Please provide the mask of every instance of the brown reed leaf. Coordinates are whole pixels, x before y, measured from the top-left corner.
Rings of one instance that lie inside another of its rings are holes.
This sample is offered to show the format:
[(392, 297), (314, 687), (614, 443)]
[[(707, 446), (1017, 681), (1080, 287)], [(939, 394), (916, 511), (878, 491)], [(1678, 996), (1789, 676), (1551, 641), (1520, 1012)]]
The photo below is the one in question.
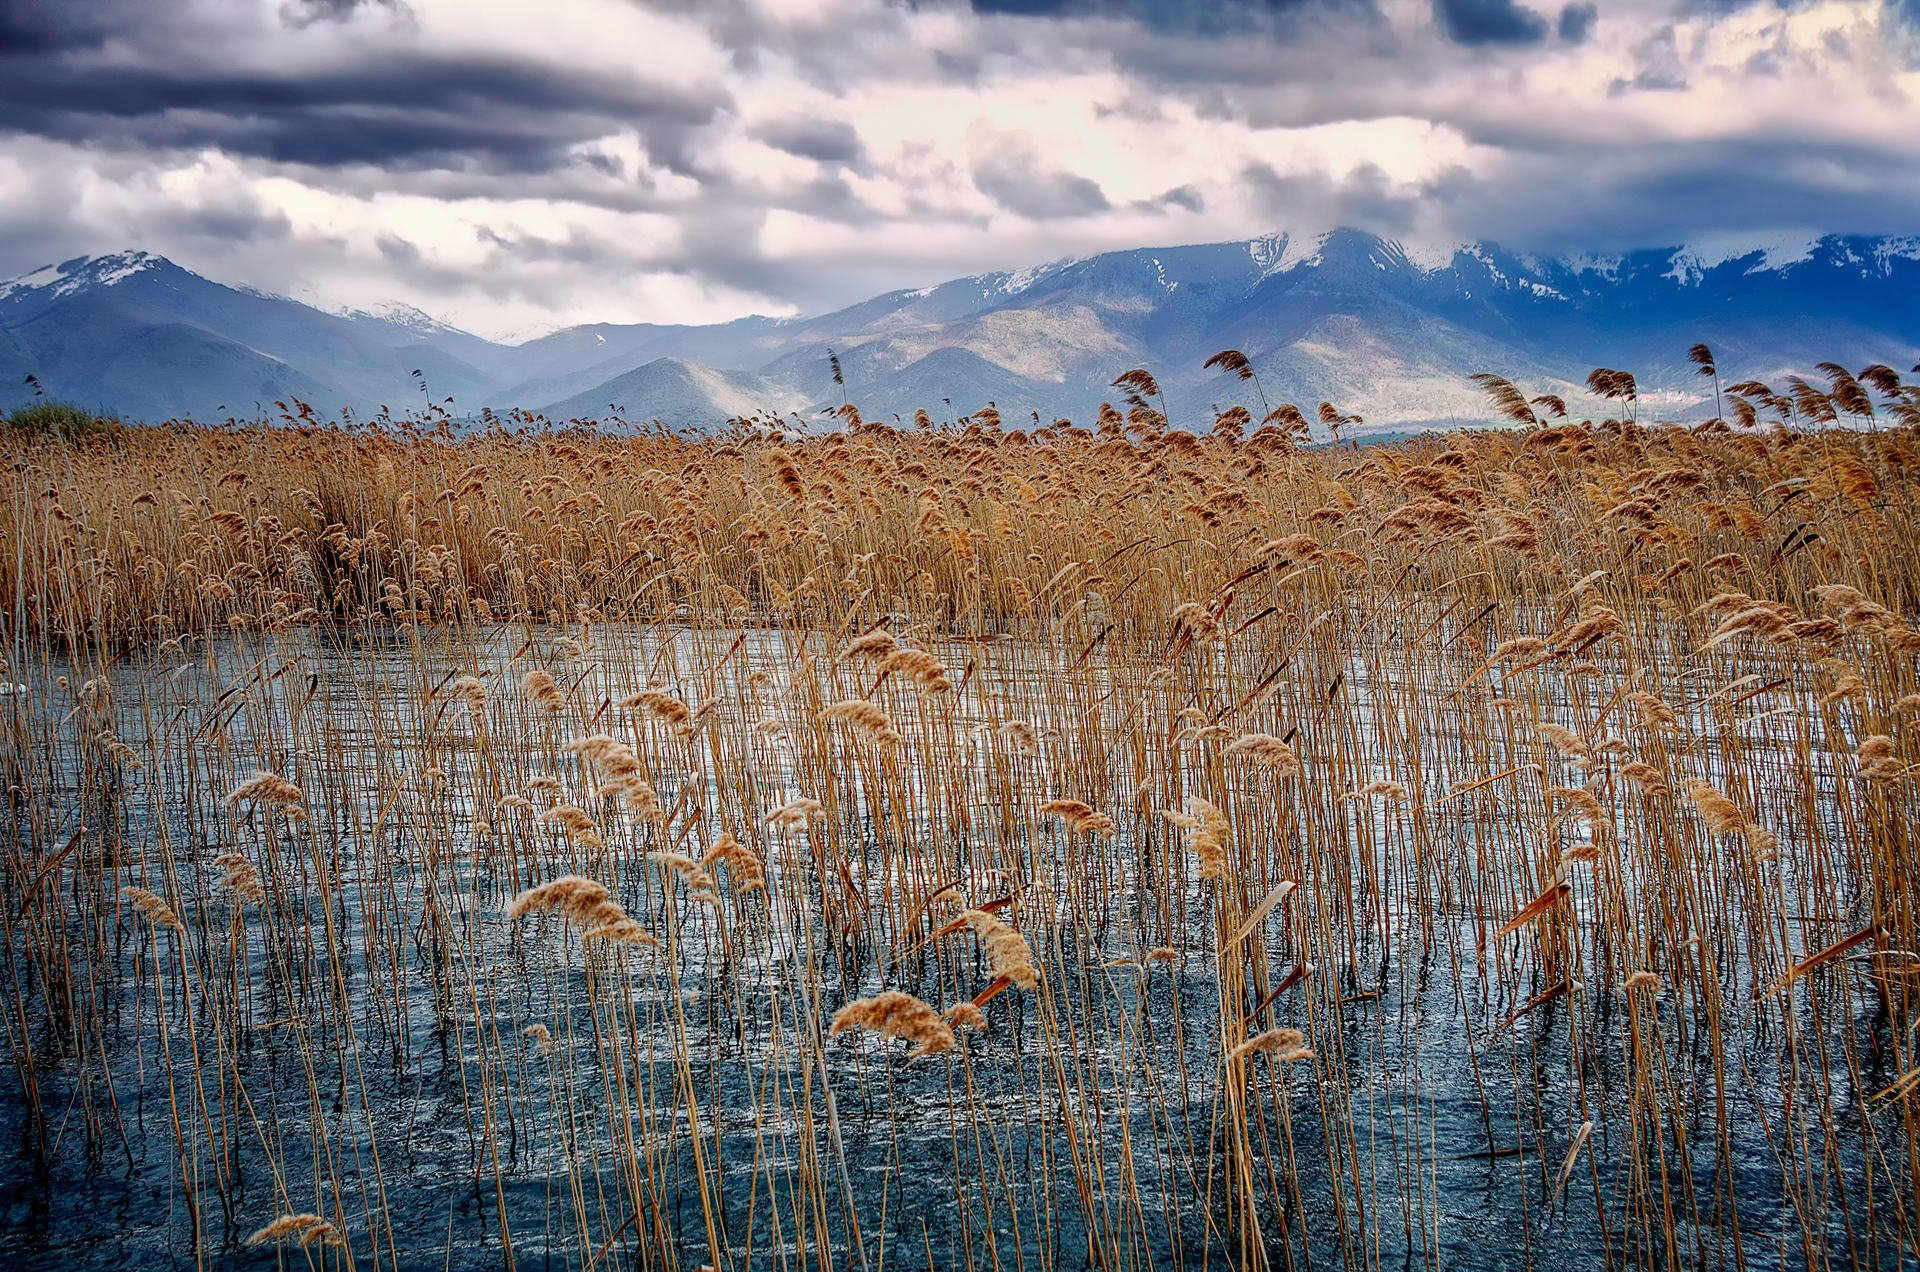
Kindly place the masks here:
[(1495, 940), (1502, 939), (1550, 911), (1558, 903), (1571, 895), (1571, 885), (1561, 882), (1548, 887), (1531, 900), (1496, 932)]
[(1835, 960), (1850, 950), (1874, 941), (1882, 935), (1877, 925), (1870, 924), (1792, 965), (1786, 973), (1763, 990), (1755, 990), (1756, 1000), (1775, 996), (1785, 991), (1795, 982), (1811, 972)]
[[(1587, 1145), (1593, 1129), (1593, 1122), (1587, 1119), (1578, 1129), (1570, 1145), (1554, 1184), (1550, 1191), (1547, 1204), (1549, 1208), (1553, 1207), (1568, 1181), (1577, 1163), (1580, 1152)], [(1695, 346), (1702, 349), (1706, 346)]]
[(1541, 1006), (1567, 995), (1575, 988), (1569, 980), (1563, 979), (1554, 985), (1532, 996), (1511, 1013), (1500, 1021), (1489, 1034), (1489, 1038), (1496, 1037), (1524, 1017)]
[(1250, 933), (1279, 905), (1287, 899), (1295, 889), (1293, 881), (1282, 881), (1270, 890), (1222, 947), (1223, 952), (1233, 949)]

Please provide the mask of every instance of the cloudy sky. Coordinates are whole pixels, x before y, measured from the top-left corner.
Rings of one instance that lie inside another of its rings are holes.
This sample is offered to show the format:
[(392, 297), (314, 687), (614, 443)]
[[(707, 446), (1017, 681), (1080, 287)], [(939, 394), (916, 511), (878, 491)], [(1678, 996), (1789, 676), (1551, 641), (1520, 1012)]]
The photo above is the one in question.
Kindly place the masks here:
[(1743, 3), (1739, 0), (797, 0), (0, 0), (0, 278), (79, 254), (145, 247), (205, 274), (339, 307), (399, 299), (493, 336), (575, 321), (710, 321), (752, 313), (816, 312), (881, 290), (1108, 249), (1229, 239), (1350, 224), (1422, 244), (1489, 237), (1517, 250), (1596, 251), (1808, 231), (1920, 233), (1920, 0)]

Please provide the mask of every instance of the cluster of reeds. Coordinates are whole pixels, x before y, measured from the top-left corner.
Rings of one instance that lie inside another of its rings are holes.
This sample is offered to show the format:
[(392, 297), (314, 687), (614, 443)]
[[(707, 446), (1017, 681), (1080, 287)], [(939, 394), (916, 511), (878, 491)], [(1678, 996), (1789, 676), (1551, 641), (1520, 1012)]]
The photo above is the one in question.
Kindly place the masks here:
[[(1204, 438), (1168, 430), (1158, 384), (1140, 372), (1094, 428), (852, 428), (823, 437), (351, 432), (322, 428), (121, 430), (109, 444), (0, 438), (14, 482), (0, 511), (0, 764), (11, 815), (0, 876), (0, 998), (21, 1136), (0, 1171), (17, 1184), (77, 1159), (95, 1188), (164, 1192), (167, 1220), (126, 1238), (214, 1260), (250, 1242), (351, 1265), (837, 1267), (1453, 1266), (1481, 1249), (1598, 1266), (1890, 1267), (1920, 1256), (1920, 626), (1920, 449), (1904, 385), (1870, 368), (1827, 390), (1729, 388), (1763, 422), (1886, 425), (1861, 429), (1565, 423), (1562, 402), (1487, 383), (1523, 426), (1364, 448), (1303, 448), (1311, 411), (1241, 409)], [(1638, 406), (1632, 377), (1608, 371), (1593, 391)], [(1257, 388), (1244, 357), (1213, 364)]]

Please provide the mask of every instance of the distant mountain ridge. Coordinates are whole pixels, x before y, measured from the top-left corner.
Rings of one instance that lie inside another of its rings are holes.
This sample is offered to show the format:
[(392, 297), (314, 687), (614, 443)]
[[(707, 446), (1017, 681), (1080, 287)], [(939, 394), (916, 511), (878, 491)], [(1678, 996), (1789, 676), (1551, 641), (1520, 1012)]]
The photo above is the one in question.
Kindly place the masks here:
[[(1692, 342), (1706, 340), (1731, 378), (1770, 378), (1827, 360), (1911, 366), (1920, 356), (1920, 237), (1808, 237), (1765, 243), (1714, 241), (1607, 257), (1518, 255), (1488, 243), (1405, 245), (1354, 230), (1108, 253), (888, 293), (828, 314), (798, 319), (748, 318), (717, 325), (583, 324), (513, 345), (488, 341), (402, 304), (329, 313), (283, 296), (222, 285), (145, 251), (69, 260), (0, 284), (0, 406), (20, 404), (31, 373), (55, 395), (141, 419), (255, 417), (296, 396), (320, 413), (399, 414), (453, 397), (456, 415), (521, 406), (559, 419), (616, 417), (696, 429), (754, 412), (811, 417), (850, 398), (870, 418), (909, 417), (917, 407), (948, 420), (993, 403), (1010, 424), (1062, 416), (1089, 422), (1118, 372), (1144, 365), (1159, 378), (1175, 423), (1204, 429), (1227, 403), (1332, 402), (1378, 429), (1484, 421), (1486, 401), (1465, 377), (1485, 369), (1582, 402), (1585, 372), (1601, 364), (1635, 371), (1652, 414), (1696, 412), (1704, 387), (1684, 358)], [(1200, 368), (1207, 356), (1227, 347), (1246, 352), (1260, 381), (1246, 386)], [(838, 355), (846, 384), (833, 383), (827, 350)]]

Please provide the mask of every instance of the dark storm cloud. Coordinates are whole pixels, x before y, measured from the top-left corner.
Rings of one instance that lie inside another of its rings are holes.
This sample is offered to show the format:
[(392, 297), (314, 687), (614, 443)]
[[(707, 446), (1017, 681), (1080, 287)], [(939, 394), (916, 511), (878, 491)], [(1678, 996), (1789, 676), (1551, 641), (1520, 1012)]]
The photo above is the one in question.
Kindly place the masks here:
[(405, 11), (403, 0), (285, 0), (280, 11), (282, 21), (296, 28), (307, 26), (317, 22), (344, 21), (363, 8), (377, 8), (392, 11)]
[(1265, 164), (1253, 164), (1241, 173), (1241, 185), (1252, 192), (1272, 224), (1279, 226), (1342, 225), (1390, 237), (1407, 235), (1414, 228), (1416, 215), (1427, 196), (1425, 189), (1397, 190), (1378, 166), (1364, 163), (1344, 179), (1336, 181), (1320, 175), (1279, 174)]
[(1567, 5), (1561, 12), (1558, 23), (1558, 33), (1561, 40), (1573, 44), (1583, 43), (1591, 33), (1598, 16), (1596, 5), (1589, 3), (1576, 3)]
[(423, 259), (423, 254), (417, 245), (402, 237), (392, 234), (379, 236), (376, 242), (377, 249), (382, 257), (390, 263), (397, 266), (406, 267), (418, 265)]
[(230, 246), (238, 244), (262, 244), (287, 241), (293, 236), (293, 226), (286, 214), (241, 202), (230, 205), (178, 210), (167, 214), (162, 218), (173, 233), (187, 239)]
[(321, 166), (359, 163), (402, 166), (470, 163), (506, 171), (535, 172), (559, 166), (568, 147), (622, 128), (670, 130), (707, 123), (729, 104), (722, 90), (687, 92), (586, 75), (534, 63), (392, 59), (367, 65), (285, 76), (144, 66), (116, 68), (110, 73), (76, 75), (58, 59), (0, 57), (0, 129), (72, 142), (158, 149), (216, 148), (230, 153)]
[(115, 25), (117, 4), (84, 5), (67, 0), (0, 0), (0, 58), (27, 55), (42, 57), (71, 50), (97, 47)]
[[(968, 8), (980, 17), (966, 49), (940, 49), (934, 56), (939, 74), (953, 81), (978, 82), (986, 69), (1010, 60), (1083, 64), (1106, 61), (1138, 89), (1143, 100), (1269, 87), (1284, 78), (1314, 77), (1318, 88), (1334, 88), (1342, 75), (1330, 74), (1358, 59), (1394, 59), (1408, 52), (1404, 38), (1393, 30), (1373, 0), (1000, 0), (968, 0)], [(931, 9), (939, 0), (919, 0)]]
[(865, 155), (857, 130), (844, 121), (802, 117), (769, 121), (755, 128), (752, 133), (756, 139), (793, 155), (826, 163), (857, 165)]
[(1456, 43), (1471, 46), (1505, 44), (1538, 44), (1546, 38), (1551, 26), (1545, 17), (1510, 0), (1435, 0), (1435, 15), (1440, 28)]
[(1476, 234), (1514, 249), (1547, 253), (1600, 252), (1676, 246), (1702, 234), (1765, 234), (1790, 225), (1843, 234), (1881, 235), (1913, 223), (1913, 209), (1920, 206), (1920, 156), (1891, 157), (1883, 148), (1828, 142), (1765, 139), (1589, 148), (1575, 165), (1546, 148), (1513, 155), (1509, 181), (1530, 185), (1547, 182), (1557, 190), (1557, 215), (1544, 220), (1510, 197), (1510, 186), (1458, 170), (1422, 192), (1428, 207), (1444, 208), (1457, 223), (1476, 226)]
[(288, 60), (293, 69), (235, 69), (230, 61), (193, 58), (202, 32), (188, 24), (187, 12), (123, 0), (0, 0), (0, 135), (26, 135), (115, 150), (205, 150), (317, 166), (369, 165), (405, 169), (440, 167), (525, 174), (555, 170), (572, 162), (569, 147), (629, 129), (672, 152), (676, 134), (706, 124), (732, 108), (724, 87), (681, 89), (544, 62), (533, 56), (445, 54), (410, 41), (410, 12), (404, 0), (285, 0), (277, 14), (289, 40), (371, 11), (390, 19), (390, 38), (381, 52), (351, 64)]
[(989, 157), (976, 163), (974, 169), (974, 186), (1007, 210), (1036, 220), (1087, 215), (1106, 211), (1110, 205), (1099, 184), (1087, 178), (1056, 169), (1042, 169), (1018, 155)]
[(1374, 0), (1118, 0), (968, 0), (970, 9), (980, 15), (1060, 19), (1104, 18), (1129, 21), (1153, 32), (1220, 36), (1245, 35), (1251, 30), (1273, 30), (1301, 19), (1325, 14), (1374, 15)]
[(1151, 203), (1161, 208), (1178, 208), (1193, 212), (1199, 212), (1205, 209), (1205, 198), (1201, 191), (1190, 185), (1184, 185), (1167, 191)]

